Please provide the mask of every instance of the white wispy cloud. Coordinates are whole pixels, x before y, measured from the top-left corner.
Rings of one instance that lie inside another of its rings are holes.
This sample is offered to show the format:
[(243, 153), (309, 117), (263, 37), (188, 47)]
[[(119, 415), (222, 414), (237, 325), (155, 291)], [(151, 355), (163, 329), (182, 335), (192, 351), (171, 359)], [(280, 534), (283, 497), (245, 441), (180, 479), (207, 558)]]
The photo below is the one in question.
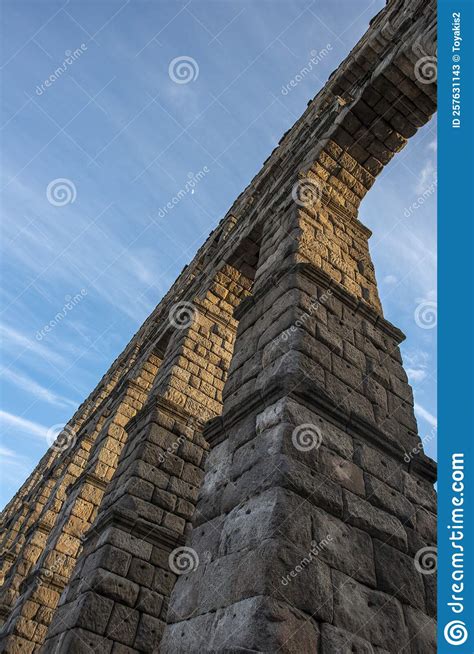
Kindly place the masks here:
[(435, 175), (435, 171), (436, 171), (434, 162), (430, 158), (425, 164), (421, 170), (418, 179), (416, 186), (416, 193), (420, 195), (428, 189), (434, 182), (436, 178)]
[(388, 285), (393, 285), (398, 283), (398, 278), (394, 275), (386, 275), (383, 280), (384, 283)]
[(411, 383), (419, 383), (426, 379), (427, 374), (426, 370), (422, 369), (407, 368), (406, 371), (408, 377)]
[(2, 470), (2, 482), (5, 486), (10, 485), (12, 486), (12, 491), (14, 491), (30, 473), (34, 466), (34, 463), (27, 457), (14, 451), (7, 447), (0, 445), (0, 466)]
[(405, 352), (403, 356), (405, 368), (408, 377), (411, 384), (418, 384), (427, 379), (429, 372), (432, 368), (431, 357), (429, 353), (418, 348), (416, 349), (410, 349)]
[(415, 403), (414, 409), (416, 414), (427, 422), (433, 427), (437, 428), (437, 417), (432, 414), (425, 408), (419, 404)]
[(406, 367), (416, 368), (421, 367), (426, 367), (429, 363), (431, 358), (430, 353), (419, 348), (415, 349), (411, 348), (404, 352), (404, 362)]
[(39, 400), (60, 407), (77, 407), (77, 403), (69, 399), (57, 394), (38, 383), (28, 376), (18, 372), (5, 366), (0, 366), (0, 372), (4, 380), (29, 393)]
[[(396, 269), (399, 273), (396, 283), (386, 283), (386, 288), (382, 284), (380, 288), (382, 304), (386, 304), (386, 298), (395, 295), (400, 284), (409, 285), (409, 294), (426, 299), (431, 297), (433, 293), (433, 283), (436, 283), (436, 258), (435, 219), (433, 219), (433, 229), (416, 232), (411, 227), (402, 223), (395, 229), (389, 228), (387, 232), (382, 228), (375, 235), (371, 250), (376, 269), (384, 269), (394, 270), (394, 253), (396, 253)], [(406, 306), (407, 292), (404, 296), (404, 305)], [(391, 272), (387, 277), (391, 278)]]
[(14, 429), (23, 435), (27, 435), (46, 440), (49, 436), (50, 428), (35, 422), (25, 419), (20, 416), (10, 413), (6, 411), (0, 410), (0, 424), (7, 428)]
[[(167, 291), (157, 281), (158, 258), (155, 250), (138, 243), (106, 225), (107, 220), (112, 221), (113, 227), (121, 219), (127, 220), (120, 210), (112, 206), (99, 210), (86, 206), (85, 211), (69, 207), (70, 217), (69, 221), (51, 221), (50, 216), (51, 207), (44, 197), (44, 191), (38, 180), (37, 184), (33, 184), (36, 194), (30, 190), (28, 197), (29, 211), (35, 215), (35, 220), (30, 226), (25, 226), (18, 238), (18, 228), (9, 222), (6, 227), (6, 239), (5, 258), (11, 264), (31, 273), (29, 287), (35, 286), (45, 291), (60, 284), (70, 289), (72, 295), (83, 287), (126, 315), (136, 323), (141, 323), (155, 306), (141, 293), (148, 287), (154, 289), (156, 294)], [(14, 184), (10, 190), (11, 196), (16, 197), (21, 188)], [(61, 302), (51, 308), (51, 319), (61, 308)], [(145, 229), (145, 225), (138, 228), (137, 236)], [(147, 231), (150, 236), (154, 227), (152, 223)], [(19, 297), (12, 297), (12, 303), (16, 303)], [(18, 202), (25, 200), (18, 196)]]
[(67, 362), (62, 355), (54, 351), (29, 337), (20, 331), (5, 324), (0, 324), (0, 335), (2, 340), (2, 344), (4, 348), (18, 354), (18, 348), (26, 350), (57, 367), (63, 367)]

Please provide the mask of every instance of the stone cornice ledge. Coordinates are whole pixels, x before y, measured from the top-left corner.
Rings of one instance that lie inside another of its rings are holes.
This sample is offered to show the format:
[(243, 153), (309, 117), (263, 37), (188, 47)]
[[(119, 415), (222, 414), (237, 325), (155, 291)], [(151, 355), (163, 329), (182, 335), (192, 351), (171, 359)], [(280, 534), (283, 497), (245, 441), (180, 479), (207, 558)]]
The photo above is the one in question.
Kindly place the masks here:
[(101, 515), (91, 529), (91, 535), (102, 532), (109, 527), (114, 527), (119, 528), (135, 537), (139, 538), (156, 546), (160, 546), (170, 550), (185, 544), (185, 536), (172, 531), (160, 525), (156, 525), (136, 516), (131, 511), (129, 512), (112, 506)]
[(403, 332), (383, 317), (373, 308), (363, 300), (358, 299), (321, 269), (308, 262), (303, 262), (287, 266), (266, 280), (258, 289), (255, 294), (248, 297), (234, 310), (234, 317), (238, 320), (254, 305), (261, 301), (270, 288), (275, 285), (285, 276), (292, 273), (300, 273), (312, 281), (328, 289), (355, 312), (367, 319), (373, 326), (378, 328), (399, 344), (406, 338)]
[(407, 452), (394, 441), (389, 439), (377, 426), (366, 421), (352, 412), (348, 412), (339, 406), (335, 406), (331, 400), (301, 387), (293, 388), (292, 380), (288, 378), (282, 381), (275, 380), (263, 391), (256, 390), (251, 398), (246, 398), (233, 407), (221, 417), (215, 418), (208, 422), (204, 429), (203, 435), (212, 449), (225, 440), (230, 429), (253, 411), (258, 411), (262, 406), (266, 408), (284, 397), (291, 398), (310, 409), (318, 411), (325, 418), (342, 428), (350, 435), (355, 438), (363, 438), (366, 443), (385, 453), (401, 463), (404, 469), (412, 471), (433, 483), (437, 477), (437, 465), (421, 451), (414, 456), (410, 455), (410, 463), (406, 462)]
[(169, 415), (178, 422), (184, 422), (197, 428), (203, 428), (205, 423), (185, 410), (181, 407), (171, 401), (160, 396), (153, 396), (147, 401), (143, 407), (127, 424), (125, 428), (128, 432), (139, 423), (147, 419), (152, 420), (154, 411), (161, 410)]
[(10, 551), (5, 551), (0, 554), (0, 559), (3, 561), (8, 561), (13, 562), (16, 560), (16, 556)]
[(48, 535), (52, 530), (52, 525), (43, 521), (39, 520), (32, 525), (27, 529), (26, 534), (26, 538), (29, 538), (33, 533), (38, 532)]
[(213, 310), (209, 307), (203, 304), (203, 298), (199, 297), (195, 298), (193, 303), (200, 313), (204, 316), (213, 321), (234, 332), (235, 332), (237, 328), (235, 324), (232, 324), (232, 316), (229, 317), (229, 314), (219, 313), (218, 310)]
[[(323, 190), (321, 200), (321, 205), (327, 208), (340, 219), (358, 230), (365, 239), (370, 239), (372, 235), (372, 231), (358, 219), (358, 212), (354, 213), (346, 208), (342, 206)], [(314, 219), (317, 218), (318, 210), (310, 207), (303, 206), (300, 210), (304, 211), (308, 215)], [(325, 148), (323, 143), (321, 149)], [(321, 161), (318, 161), (319, 165), (321, 165)]]
[[(77, 489), (87, 483), (102, 491), (105, 491), (108, 485), (108, 482), (99, 477), (95, 472), (91, 471), (86, 468), (84, 472), (67, 488), (67, 495), (69, 496)], [(92, 465), (95, 463), (95, 459), (92, 463)]]

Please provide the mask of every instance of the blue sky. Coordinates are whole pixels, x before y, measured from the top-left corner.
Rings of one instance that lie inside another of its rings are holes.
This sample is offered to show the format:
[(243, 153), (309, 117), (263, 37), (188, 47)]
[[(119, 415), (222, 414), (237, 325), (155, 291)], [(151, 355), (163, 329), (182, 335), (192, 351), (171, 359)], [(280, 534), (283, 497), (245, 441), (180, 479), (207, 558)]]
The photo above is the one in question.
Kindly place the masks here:
[[(1, 110), (2, 160), (2, 311), (0, 327), (3, 342), (1, 426), (3, 471), (0, 505), (10, 498), (48, 446), (48, 437), (65, 423), (114, 360), (278, 142), (368, 26), (369, 21), (385, 4), (384, 0), (296, 0), (162, 1), (116, 0), (71, 2), (3, 2), (2, 44), (3, 101)], [(421, 130), (383, 172), (362, 205), (359, 219), (374, 231), (371, 245), (385, 316), (408, 335), (402, 353), (415, 393), (420, 433), (430, 456), (436, 455), (436, 329), (425, 327), (436, 311), (436, 120)], [(183, 56), (192, 58), (189, 83), (179, 84), (169, 74), (170, 61)], [(205, 171), (195, 188), (165, 215), (160, 211), (198, 171)], [(286, 92), (282, 91), (315, 54), (325, 50), (313, 72)]]

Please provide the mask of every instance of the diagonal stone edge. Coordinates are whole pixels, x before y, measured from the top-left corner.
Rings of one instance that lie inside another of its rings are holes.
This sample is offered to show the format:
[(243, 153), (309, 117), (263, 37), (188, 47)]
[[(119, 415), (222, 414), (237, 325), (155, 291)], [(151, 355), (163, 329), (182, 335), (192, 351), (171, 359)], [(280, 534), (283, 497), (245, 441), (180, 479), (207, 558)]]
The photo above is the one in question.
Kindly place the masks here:
[(185, 537), (162, 526), (158, 526), (121, 509), (113, 507), (100, 516), (94, 525), (93, 530), (96, 535), (101, 533), (110, 527), (120, 528), (130, 534), (154, 545), (161, 546), (172, 549), (185, 544)]
[(405, 334), (363, 300), (360, 300), (353, 295), (340, 284), (332, 279), (326, 272), (309, 262), (302, 262), (284, 267), (272, 278), (263, 283), (254, 294), (241, 302), (234, 312), (234, 317), (239, 321), (247, 311), (264, 297), (272, 285), (277, 284), (280, 279), (291, 273), (300, 273), (309, 279), (326, 287), (332, 291), (337, 298), (341, 300), (352, 309), (365, 317), (375, 326), (381, 329), (384, 333), (395, 341), (398, 345), (406, 339)]
[(406, 454), (405, 450), (387, 439), (386, 435), (374, 425), (357, 416), (352, 412), (347, 412), (341, 407), (335, 407), (333, 402), (320, 395), (316, 395), (308, 390), (300, 387), (293, 389), (288, 388), (290, 381), (275, 380), (263, 391), (256, 392), (251, 400), (246, 398), (224, 415), (208, 422), (204, 429), (203, 435), (212, 449), (227, 439), (227, 431), (234, 426), (260, 405), (268, 407), (284, 397), (291, 398), (304, 405), (308, 409), (317, 411), (343, 429), (353, 437), (362, 437), (371, 445), (403, 464), (406, 469), (414, 472), (433, 483), (437, 478), (437, 464), (431, 459), (421, 452), (413, 458), (409, 466), (403, 458)]

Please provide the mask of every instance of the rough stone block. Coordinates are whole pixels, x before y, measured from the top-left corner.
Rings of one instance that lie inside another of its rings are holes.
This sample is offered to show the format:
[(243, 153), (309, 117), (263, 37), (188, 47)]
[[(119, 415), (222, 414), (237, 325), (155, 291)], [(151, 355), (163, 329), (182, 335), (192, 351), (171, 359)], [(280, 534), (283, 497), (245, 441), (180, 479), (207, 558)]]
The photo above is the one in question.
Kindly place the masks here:
[(91, 586), (95, 592), (114, 601), (123, 603), (131, 607), (134, 605), (139, 592), (139, 585), (119, 575), (103, 570), (99, 569), (91, 582)]
[(176, 575), (169, 571), (158, 568), (156, 568), (154, 576), (152, 589), (164, 595), (168, 596), (172, 589), (176, 580)]
[(16, 635), (11, 635), (6, 643), (1, 643), (2, 651), (6, 654), (32, 654), (35, 648), (35, 643), (30, 640), (21, 637)]
[(142, 613), (145, 613), (157, 618), (160, 616), (163, 603), (163, 596), (146, 588), (141, 588), (139, 596), (136, 605), (136, 609)]
[(293, 494), (278, 488), (273, 488), (237, 506), (225, 517), (220, 535), (220, 543), (217, 556), (221, 557), (243, 549), (256, 549), (264, 539), (276, 537), (279, 533), (281, 524), (291, 522), (292, 543), (304, 547), (308, 547), (311, 540), (311, 527), (309, 517), (298, 510), (301, 500)]
[(394, 598), (384, 593), (370, 589), (337, 571), (332, 571), (332, 575), (334, 587), (334, 625), (361, 637), (376, 645), (393, 652), (395, 643), (397, 652), (409, 652), (404, 649), (408, 645), (409, 637), (405, 624), (401, 604)]
[(365, 477), (366, 491), (366, 499), (377, 507), (398, 517), (403, 524), (414, 527), (416, 509), (404, 495), (375, 477), (366, 473)]
[(75, 629), (72, 631), (66, 632), (60, 640), (54, 644), (55, 649), (52, 649), (48, 640), (45, 649), (45, 654), (54, 654), (61, 650), (70, 654), (91, 654), (91, 652), (95, 654), (110, 654), (113, 646), (113, 641), (103, 636), (94, 633), (86, 629)]
[(344, 491), (344, 518), (348, 523), (361, 529), (385, 542), (389, 542), (400, 550), (407, 551), (407, 537), (405, 529), (398, 519), (373, 506), (368, 502), (347, 491)]
[(161, 621), (151, 616), (144, 614), (142, 614), (133, 647), (148, 654), (150, 654), (155, 651), (162, 638), (165, 624)]
[(324, 445), (335, 451), (346, 459), (351, 460), (353, 453), (353, 445), (352, 438), (340, 428), (326, 420), (316, 413), (291, 398), (283, 398), (267, 408), (256, 416), (256, 428), (257, 434), (278, 425), (287, 423), (295, 427), (308, 424), (313, 425), (320, 431)]
[(425, 593), (426, 611), (429, 616), (436, 619), (437, 613), (437, 575), (433, 573), (434, 574), (424, 575)]
[(354, 462), (362, 468), (387, 484), (401, 492), (403, 491), (403, 469), (399, 463), (391, 459), (391, 457), (365, 444), (360, 443), (356, 445), (354, 456)]
[(415, 562), (413, 558), (404, 554), (390, 545), (375, 540), (374, 543), (376, 568), (378, 587), (383, 591), (395, 597), (397, 597), (403, 602), (425, 611), (425, 593), (423, 577), (418, 571), (415, 566)]
[(365, 486), (363, 473), (361, 468), (351, 462), (323, 447), (322, 446), (319, 450), (318, 470), (323, 474), (326, 475), (333, 481), (352, 492), (365, 497)]
[(363, 371), (358, 368), (341, 357), (334, 354), (332, 354), (332, 372), (342, 381), (353, 389), (358, 389), (362, 386), (363, 380)]
[(199, 616), (194, 616), (186, 622), (179, 622), (168, 627), (162, 644), (162, 650), (179, 654), (194, 654), (198, 651), (210, 653), (219, 651), (228, 653), (276, 651), (286, 654), (299, 654), (303, 652), (318, 652), (319, 635), (316, 623), (303, 614), (282, 602), (266, 597), (252, 597), (211, 613)]
[(342, 516), (342, 492), (340, 486), (330, 481), (327, 477), (288, 457), (287, 456), (268, 456), (242, 475), (233, 484), (228, 484), (224, 491), (222, 505), (225, 511), (229, 511), (235, 506), (249, 496), (263, 492), (269, 488), (277, 486), (293, 491), (317, 506), (324, 508), (335, 515)]
[(410, 638), (411, 654), (434, 654), (438, 651), (437, 642), (436, 621), (424, 614), (424, 613), (409, 606), (404, 606), (404, 612)]
[[(308, 506), (300, 504), (293, 511), (303, 515), (307, 514), (311, 521), (311, 546), (319, 558), (327, 563), (331, 568), (335, 568), (372, 587), (376, 587), (376, 581), (372, 540), (368, 534), (355, 527), (351, 527), (342, 521), (317, 508), (311, 508), (308, 512)], [(290, 527), (293, 529), (293, 522)]]
[(425, 541), (430, 544), (436, 543), (437, 537), (437, 521), (436, 516), (424, 509), (419, 508), (416, 514), (416, 529), (420, 537)]
[(337, 353), (341, 357), (343, 353), (343, 339), (336, 333), (319, 322), (316, 327), (316, 337), (332, 351)]
[(141, 586), (151, 587), (154, 574), (154, 566), (149, 563), (140, 559), (134, 558), (131, 563), (129, 571), (127, 576), (129, 580)]
[(93, 592), (88, 592), (82, 595), (67, 614), (67, 620), (70, 624), (93, 632), (94, 633), (104, 635), (113, 607), (113, 601), (98, 594)]
[(126, 576), (132, 557), (130, 554), (116, 547), (109, 545), (105, 545), (98, 550), (87, 557), (82, 571), (82, 575), (85, 576), (97, 568), (100, 567), (122, 576)]
[[(212, 585), (201, 587), (199, 595), (199, 612), (204, 613), (228, 606), (244, 597), (268, 595), (279, 601), (283, 601), (296, 608), (311, 614), (317, 619), (332, 621), (332, 594), (329, 567), (320, 560), (312, 560), (308, 566), (302, 563), (309, 553), (299, 548), (292, 547), (286, 541), (273, 539), (264, 541), (258, 549), (248, 552), (240, 552), (229, 555), (207, 565), (205, 578), (212, 579)], [(296, 571), (295, 575), (291, 577), (291, 571)]]
[(115, 604), (107, 627), (106, 636), (110, 639), (130, 646), (133, 645), (140, 615), (138, 611), (129, 608), (129, 607), (118, 604)]
[(430, 483), (406, 472), (403, 474), (404, 486), (404, 492), (410, 501), (424, 507), (433, 513), (436, 513), (437, 501), (436, 492)]
[(100, 536), (97, 542), (97, 547), (100, 547), (104, 544), (110, 544), (131, 554), (145, 560), (149, 560), (153, 547), (151, 544), (120, 529), (112, 527), (105, 530)]
[(374, 654), (374, 650), (371, 644), (358, 636), (337, 627), (324, 623), (321, 629), (322, 650), (324, 654)]

